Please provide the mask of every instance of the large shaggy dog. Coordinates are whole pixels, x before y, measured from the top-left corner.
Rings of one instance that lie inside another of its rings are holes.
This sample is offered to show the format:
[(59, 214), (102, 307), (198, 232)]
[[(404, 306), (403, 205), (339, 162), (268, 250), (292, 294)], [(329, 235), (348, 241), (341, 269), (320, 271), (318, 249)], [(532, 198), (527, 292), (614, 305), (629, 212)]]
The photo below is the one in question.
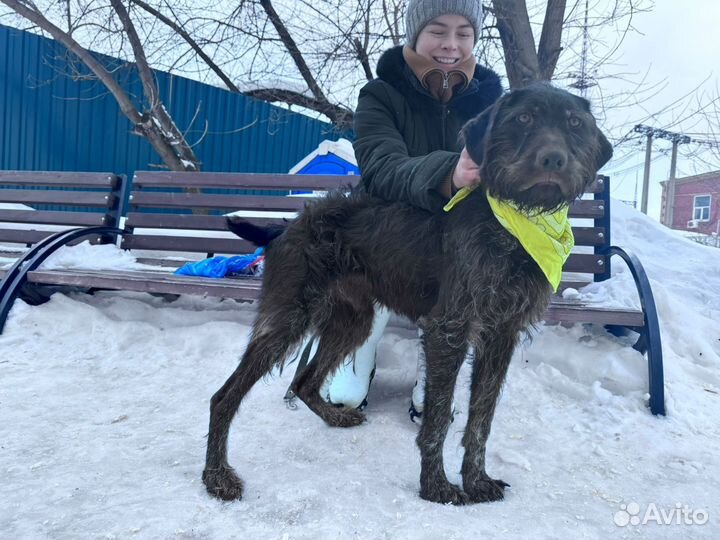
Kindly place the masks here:
[[(491, 211), (486, 194), (533, 212), (554, 210), (575, 200), (595, 177), (598, 169), (611, 157), (612, 148), (597, 127), (586, 100), (549, 86), (541, 85), (511, 92), (463, 128), (463, 139), (473, 160), (481, 165), (482, 185), (451, 211), (433, 213), (402, 203), (383, 201), (361, 193), (345, 196), (338, 194), (308, 204), (300, 216), (283, 231), (271, 231), (232, 221), (229, 228), (260, 244), (268, 244), (262, 294), (250, 343), (237, 369), (212, 398), (206, 464), (202, 477), (209, 493), (225, 500), (242, 498), (243, 483), (226, 461), (229, 426), (243, 398), (255, 383), (285, 359), (309, 331), (320, 337), (317, 355), (296, 380), (294, 391), (307, 406), (331, 426), (354, 426), (365, 420), (360, 410), (332, 407), (317, 392), (328, 374), (365, 341), (371, 330), (375, 304), (381, 304), (416, 321), (423, 328), (427, 365), (424, 417), (417, 441), (421, 455), (420, 497), (441, 503), (461, 504), (502, 499), (506, 483), (490, 478), (485, 469), (485, 450), (497, 398), (520, 332), (541, 319), (552, 290), (542, 271), (513, 235), (506, 231)], [(443, 445), (451, 419), (451, 404), (458, 371), (471, 345), (474, 349), (468, 422), (463, 436), (462, 488), (448, 482), (443, 463)]]

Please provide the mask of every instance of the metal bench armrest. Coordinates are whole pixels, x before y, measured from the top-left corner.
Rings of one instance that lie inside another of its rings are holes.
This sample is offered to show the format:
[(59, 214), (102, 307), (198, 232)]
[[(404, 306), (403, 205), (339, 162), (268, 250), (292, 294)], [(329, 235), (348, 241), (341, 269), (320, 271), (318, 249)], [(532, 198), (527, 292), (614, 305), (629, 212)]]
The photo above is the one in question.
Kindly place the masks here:
[(650, 404), (651, 412), (656, 415), (665, 415), (664, 394), (664, 380), (661, 338), (656, 306), (649, 280), (643, 266), (638, 257), (631, 252), (616, 246), (610, 246), (606, 252), (609, 257), (616, 255), (620, 256), (626, 263), (632, 273), (640, 298), (641, 306), (644, 318), (644, 326), (641, 331), (641, 338), (635, 347), (643, 353), (647, 352), (650, 388)]

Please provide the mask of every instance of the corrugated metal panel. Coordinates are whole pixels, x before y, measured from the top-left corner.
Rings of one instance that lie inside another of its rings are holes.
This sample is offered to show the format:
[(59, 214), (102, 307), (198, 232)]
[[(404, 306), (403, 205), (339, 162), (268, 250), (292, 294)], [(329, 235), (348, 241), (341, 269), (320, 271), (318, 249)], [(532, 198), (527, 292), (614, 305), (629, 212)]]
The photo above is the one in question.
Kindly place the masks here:
[[(132, 134), (130, 122), (122, 115), (114, 99), (101, 84), (95, 81), (74, 81), (63, 74), (69, 70), (65, 48), (52, 40), (0, 25), (0, 169), (111, 171), (132, 177), (133, 172), (160, 164), (160, 159), (145, 140)], [(206, 171), (269, 172), (285, 172), (326, 138), (335, 139), (339, 136), (329, 124), (211, 86), (161, 72), (156, 72), (162, 98), (179, 128), (188, 131), (188, 139), (193, 143), (201, 138), (207, 120), (208, 132), (194, 150)], [(129, 95), (142, 96), (142, 88), (130, 64), (118, 72)], [(118, 65), (116, 58), (100, 57), (103, 62)], [(190, 123), (199, 106), (199, 111), (192, 127)]]

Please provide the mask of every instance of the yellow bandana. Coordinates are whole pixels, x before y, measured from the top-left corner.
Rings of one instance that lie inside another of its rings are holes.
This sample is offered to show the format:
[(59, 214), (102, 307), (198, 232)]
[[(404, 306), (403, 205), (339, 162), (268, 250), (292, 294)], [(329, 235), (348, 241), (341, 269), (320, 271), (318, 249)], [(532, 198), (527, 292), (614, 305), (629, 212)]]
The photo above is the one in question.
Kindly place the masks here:
[[(512, 204), (497, 200), (488, 195), (487, 199), (495, 216), (502, 226), (518, 239), (523, 247), (539, 266), (556, 292), (561, 279), (563, 265), (567, 259), (574, 246), (574, 238), (569, 220), (567, 216), (568, 210), (567, 205), (554, 213), (528, 215), (520, 212)], [(457, 204), (468, 196), (476, 187), (460, 189), (444, 208), (447, 213)]]

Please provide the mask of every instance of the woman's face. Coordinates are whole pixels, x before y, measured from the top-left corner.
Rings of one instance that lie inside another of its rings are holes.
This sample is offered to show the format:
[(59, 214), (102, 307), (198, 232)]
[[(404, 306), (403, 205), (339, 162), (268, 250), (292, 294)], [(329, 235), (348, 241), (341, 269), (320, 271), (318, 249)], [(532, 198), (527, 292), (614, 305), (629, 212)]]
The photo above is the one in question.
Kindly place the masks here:
[(418, 36), (415, 49), (418, 54), (433, 61), (439, 68), (447, 72), (453, 70), (457, 65), (471, 57), (475, 41), (474, 31), (472, 26), (466, 18), (460, 15), (447, 14), (432, 19), (421, 31)]

